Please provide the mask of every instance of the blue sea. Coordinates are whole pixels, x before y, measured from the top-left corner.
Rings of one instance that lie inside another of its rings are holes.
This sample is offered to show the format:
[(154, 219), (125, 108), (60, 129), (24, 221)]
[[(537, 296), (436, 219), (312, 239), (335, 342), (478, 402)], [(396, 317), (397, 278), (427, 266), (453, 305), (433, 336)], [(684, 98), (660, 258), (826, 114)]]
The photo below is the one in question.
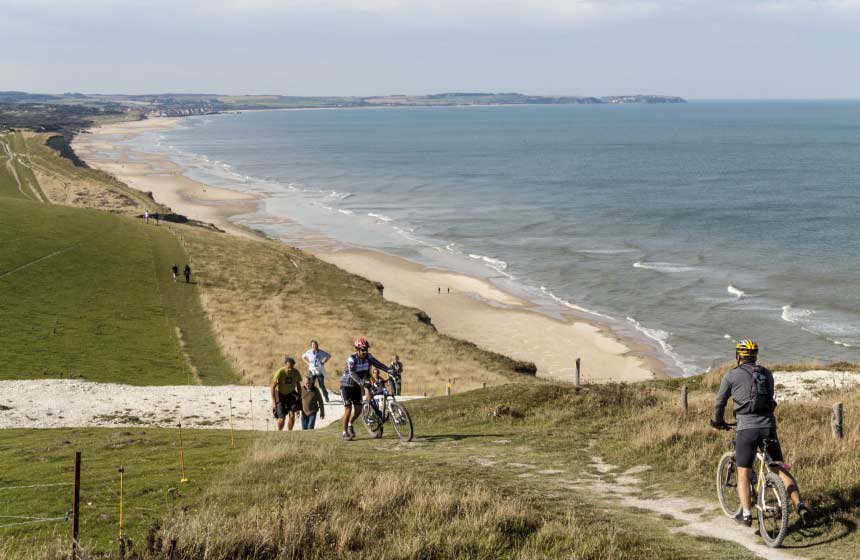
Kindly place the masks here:
[(547, 314), (571, 313), (605, 325), (620, 335), (651, 343), (675, 374), (691, 374), (733, 358), (733, 341), (751, 337), (760, 342), (762, 359), (770, 362), (860, 360), (860, 102), (701, 102), (675, 105), (512, 106), (243, 112), (183, 119), (174, 131), (148, 133), (131, 141), (141, 150), (164, 152), (202, 182), (263, 195), (262, 211), (239, 219), (291, 244), (306, 244), (296, 228), (345, 244), (374, 248), (413, 260), (488, 278), (501, 287), (533, 301)]

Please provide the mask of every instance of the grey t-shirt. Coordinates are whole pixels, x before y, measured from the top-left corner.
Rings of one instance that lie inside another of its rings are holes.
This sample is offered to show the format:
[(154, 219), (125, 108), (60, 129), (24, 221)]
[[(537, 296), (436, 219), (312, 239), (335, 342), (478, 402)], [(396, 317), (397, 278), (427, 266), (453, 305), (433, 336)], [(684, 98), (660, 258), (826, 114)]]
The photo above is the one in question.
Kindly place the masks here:
[[(728, 398), (732, 398), (734, 402), (734, 410), (737, 420), (737, 430), (764, 428), (776, 428), (776, 419), (773, 413), (763, 414), (754, 414), (738, 413), (747, 403), (751, 394), (753, 385), (752, 367), (748, 364), (746, 368), (742, 367), (736, 367), (725, 375), (722, 380), (716, 398), (714, 412), (714, 421), (723, 421)], [(772, 373), (761, 366), (756, 366), (765, 372), (770, 394), (773, 394), (774, 382)]]

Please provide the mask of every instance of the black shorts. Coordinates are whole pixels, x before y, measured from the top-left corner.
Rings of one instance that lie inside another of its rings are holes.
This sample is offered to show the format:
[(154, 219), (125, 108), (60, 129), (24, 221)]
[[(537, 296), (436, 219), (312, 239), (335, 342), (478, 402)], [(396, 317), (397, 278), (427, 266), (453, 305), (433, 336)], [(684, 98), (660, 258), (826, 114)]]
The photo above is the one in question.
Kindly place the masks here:
[(776, 428), (757, 428), (755, 429), (745, 429), (737, 432), (735, 445), (737, 466), (744, 468), (752, 468), (760, 439), (766, 438), (775, 441), (766, 448), (772, 460), (782, 462), (783, 457), (780, 445), (778, 441), (777, 432)]
[(362, 406), (363, 392), (360, 386), (341, 386), (340, 389), (344, 407), (356, 406), (358, 407)]
[(295, 394), (279, 394), (279, 401), (275, 413), (275, 417), (279, 419), (283, 419), (287, 417), (287, 412), (298, 412), (301, 408), (301, 403)]

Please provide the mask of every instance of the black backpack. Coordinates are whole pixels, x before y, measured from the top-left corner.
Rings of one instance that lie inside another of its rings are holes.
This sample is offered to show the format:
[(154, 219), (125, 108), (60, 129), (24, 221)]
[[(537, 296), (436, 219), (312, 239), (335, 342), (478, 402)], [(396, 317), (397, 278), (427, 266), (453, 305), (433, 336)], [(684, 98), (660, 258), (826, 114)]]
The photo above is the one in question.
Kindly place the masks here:
[(755, 364), (744, 364), (739, 367), (750, 374), (752, 378), (751, 390), (749, 399), (744, 407), (744, 413), (751, 414), (769, 414), (773, 412), (777, 405), (773, 397), (773, 392), (769, 385), (765, 369)]

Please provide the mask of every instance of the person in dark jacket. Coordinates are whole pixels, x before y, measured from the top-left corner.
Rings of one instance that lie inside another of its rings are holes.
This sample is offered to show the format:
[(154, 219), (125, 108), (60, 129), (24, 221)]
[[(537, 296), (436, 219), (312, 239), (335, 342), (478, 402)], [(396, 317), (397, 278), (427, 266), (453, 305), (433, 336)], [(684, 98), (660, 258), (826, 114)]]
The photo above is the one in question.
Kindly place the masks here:
[(302, 408), (301, 413), (301, 424), (303, 430), (313, 430), (318, 412), (321, 419), (325, 419), (325, 408), (321, 394), (319, 389), (315, 386), (313, 377), (310, 376), (305, 378), (302, 386), (301, 397)]
[(389, 368), (373, 357), (369, 352), (370, 344), (363, 336), (354, 342), (355, 352), (348, 357), (346, 366), (340, 381), (340, 388), (344, 406), (344, 411), (342, 420), (344, 441), (356, 440), (353, 424), (362, 413), (364, 391), (371, 385), (371, 368), (374, 367), (390, 374)]
[(191, 269), (189, 264), (186, 264), (185, 268), (184, 269), (184, 274), (186, 282), (186, 283), (190, 283)]
[[(771, 442), (766, 449), (774, 461), (783, 462), (783, 454), (778, 440), (776, 419), (773, 412), (775, 408), (773, 375), (768, 369), (757, 364), (758, 346), (754, 341), (746, 339), (736, 344), (736, 358), (737, 366), (724, 376), (716, 397), (711, 425), (716, 429), (729, 429), (724, 419), (725, 410), (729, 397), (733, 398), (735, 415), (737, 419), (736, 458), (738, 477), (737, 489), (742, 508), (734, 520), (740, 524), (750, 527), (752, 522), (750, 483), (753, 464), (759, 443), (764, 439)], [(796, 480), (784, 465), (777, 470), (792, 501), (795, 505), (802, 522), (806, 524), (811, 521), (811, 512), (801, 499)]]

